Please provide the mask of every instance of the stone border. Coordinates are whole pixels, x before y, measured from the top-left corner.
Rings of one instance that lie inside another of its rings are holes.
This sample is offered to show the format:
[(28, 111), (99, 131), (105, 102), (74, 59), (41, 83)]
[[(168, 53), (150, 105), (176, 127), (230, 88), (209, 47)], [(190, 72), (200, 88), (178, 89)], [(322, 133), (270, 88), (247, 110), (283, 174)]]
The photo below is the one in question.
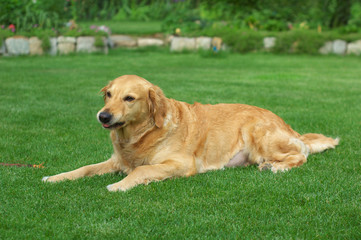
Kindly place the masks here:
[[(42, 41), (36, 37), (27, 38), (22, 36), (16, 36), (8, 38), (4, 41), (0, 50), (0, 55), (8, 56), (29, 55), (41, 55), (45, 54), (56, 55), (61, 55), (78, 52), (83, 52), (88, 53), (99, 52), (107, 54), (109, 48), (116, 48), (120, 47), (131, 48), (155, 46), (169, 46), (171, 52), (190, 51), (195, 51), (200, 49), (207, 50), (211, 49), (216, 52), (228, 48), (223, 42), (221, 38), (215, 37), (203, 37), (205, 36), (190, 38), (186, 37), (170, 36), (165, 38), (153, 37), (135, 37), (127, 35), (112, 35), (108, 37), (102, 37), (103, 47), (96, 46), (96, 40), (94, 36), (70, 37), (60, 36), (56, 38), (50, 38), (50, 49), (45, 52), (42, 48)], [(340, 39), (326, 42), (319, 50), (319, 54), (330, 54), (343, 55), (348, 54), (361, 55), (361, 40), (348, 43)], [(268, 52), (276, 45), (277, 37), (265, 37), (263, 40), (263, 49)]]

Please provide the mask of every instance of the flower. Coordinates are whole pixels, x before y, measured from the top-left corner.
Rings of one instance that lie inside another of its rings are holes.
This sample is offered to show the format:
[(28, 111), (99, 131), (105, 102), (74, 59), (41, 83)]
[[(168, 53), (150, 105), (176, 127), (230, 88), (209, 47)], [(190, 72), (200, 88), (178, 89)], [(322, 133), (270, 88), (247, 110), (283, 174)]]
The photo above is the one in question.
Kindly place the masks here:
[(91, 25), (90, 28), (91, 30), (95, 30), (95, 32), (101, 31), (106, 33), (110, 35), (111, 33), (110, 28), (106, 27), (108, 26), (100, 25), (102, 26)]
[(5, 27), (5, 25), (1, 25), (1, 28), (4, 29)]
[(15, 32), (15, 25), (11, 24), (8, 26), (8, 30), (9, 29), (13, 32)]

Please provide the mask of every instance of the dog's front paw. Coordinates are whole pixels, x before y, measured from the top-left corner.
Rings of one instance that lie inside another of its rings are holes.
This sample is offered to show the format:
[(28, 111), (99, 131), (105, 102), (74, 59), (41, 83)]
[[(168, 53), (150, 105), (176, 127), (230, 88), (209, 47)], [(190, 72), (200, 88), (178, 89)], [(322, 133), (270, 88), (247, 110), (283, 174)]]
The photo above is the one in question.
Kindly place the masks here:
[(289, 170), (289, 168), (282, 166), (280, 166), (274, 165), (271, 169), (272, 172), (275, 173), (281, 172), (285, 172)]
[(42, 178), (42, 182), (46, 182), (50, 177), (48, 176), (46, 176)]
[(51, 183), (57, 182), (63, 180), (56, 176), (46, 176), (42, 178), (42, 182), (53, 182)]
[(108, 191), (114, 192), (121, 191), (125, 192), (126, 191), (129, 189), (120, 182), (112, 184), (111, 184), (107, 186)]

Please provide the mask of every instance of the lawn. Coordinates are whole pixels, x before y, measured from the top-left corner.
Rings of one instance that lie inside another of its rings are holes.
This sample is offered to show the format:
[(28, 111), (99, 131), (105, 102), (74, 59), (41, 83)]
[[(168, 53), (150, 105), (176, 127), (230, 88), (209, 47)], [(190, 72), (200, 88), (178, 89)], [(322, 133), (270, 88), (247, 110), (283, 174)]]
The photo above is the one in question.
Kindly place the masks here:
[[(360, 162), (361, 148), (361, 58), (357, 57), (250, 54), (244, 55), (229, 54), (219, 58), (207, 58), (195, 53), (171, 54), (164, 50), (153, 51), (135, 50), (114, 50), (108, 55), (81, 55), (50, 57), (26, 57), (0, 58), (0, 162), (28, 164), (44, 164), (45, 168), (41, 169), (36, 168), (0, 166), (0, 239), (244, 239), (261, 239), (268, 238), (291, 239), (361, 239), (361, 167)], [(283, 173), (259, 172), (255, 166), (210, 172), (187, 178), (178, 178), (139, 186), (127, 192), (109, 193), (105, 186), (121, 180), (124, 175), (110, 174), (54, 184), (45, 184), (41, 182), (42, 177), (74, 169), (89, 164), (103, 161), (110, 157), (112, 149), (108, 131), (103, 129), (96, 119), (96, 114), (103, 104), (99, 90), (110, 80), (122, 74), (137, 74), (160, 86), (168, 97), (191, 103), (195, 101), (203, 103), (245, 103), (269, 109), (280, 116), (297, 131), (303, 133), (314, 132), (341, 138), (340, 145), (336, 149), (309, 156), (307, 163), (299, 168)]]

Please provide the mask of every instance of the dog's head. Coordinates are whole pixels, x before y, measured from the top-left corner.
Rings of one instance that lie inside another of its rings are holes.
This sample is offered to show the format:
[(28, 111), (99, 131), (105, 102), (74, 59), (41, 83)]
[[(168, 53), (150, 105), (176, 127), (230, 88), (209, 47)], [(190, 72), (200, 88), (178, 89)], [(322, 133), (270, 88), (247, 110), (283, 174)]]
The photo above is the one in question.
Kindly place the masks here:
[(102, 124), (104, 128), (111, 129), (115, 129), (125, 127), (134, 124), (140, 124), (146, 121), (154, 121), (155, 125), (160, 128), (163, 126), (164, 119), (167, 110), (166, 103), (166, 99), (161, 89), (142, 78), (134, 75), (124, 75), (112, 81), (101, 90), (104, 95), (105, 106), (97, 113), (98, 121)]

